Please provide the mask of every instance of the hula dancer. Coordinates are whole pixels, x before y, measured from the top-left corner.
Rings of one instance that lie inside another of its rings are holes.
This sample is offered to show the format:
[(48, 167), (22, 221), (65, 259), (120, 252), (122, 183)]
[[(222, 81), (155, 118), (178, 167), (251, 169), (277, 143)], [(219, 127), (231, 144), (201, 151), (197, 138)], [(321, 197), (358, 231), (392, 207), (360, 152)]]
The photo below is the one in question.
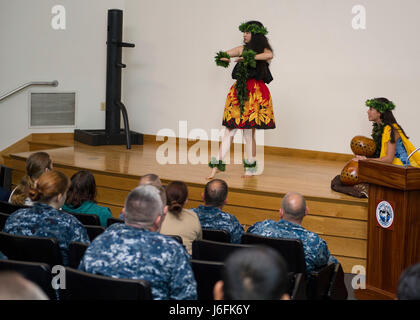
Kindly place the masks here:
[(269, 63), (273, 58), (273, 52), (266, 36), (267, 30), (259, 21), (250, 21), (240, 25), (239, 29), (243, 34), (244, 45), (239, 46), (224, 52), (220, 51), (215, 58), (217, 66), (229, 67), (230, 58), (235, 57), (236, 64), (232, 72), (232, 78), (236, 80), (230, 89), (226, 101), (222, 124), (226, 129), (217, 158), (212, 158), (209, 164), (212, 170), (207, 179), (212, 179), (218, 171), (225, 171), (224, 157), (229, 151), (235, 134), (238, 129), (242, 130), (245, 143), (245, 149), (246, 157), (243, 161), (245, 173), (243, 177), (255, 175), (257, 170), (255, 134), (255, 129), (274, 129), (275, 125), (271, 95), (265, 83), (270, 83), (273, 79), (269, 69)]
[[(392, 112), (395, 107), (392, 101), (385, 98), (375, 98), (366, 101), (366, 106), (370, 108), (367, 111), (369, 121), (373, 122), (372, 138), (375, 140), (377, 147), (376, 155), (374, 156), (376, 160), (399, 165), (410, 165), (416, 167), (420, 167), (420, 153), (418, 152), (414, 153), (408, 161), (408, 157), (415, 149), (401, 126), (397, 122)], [(355, 160), (366, 159), (366, 156), (356, 156)]]

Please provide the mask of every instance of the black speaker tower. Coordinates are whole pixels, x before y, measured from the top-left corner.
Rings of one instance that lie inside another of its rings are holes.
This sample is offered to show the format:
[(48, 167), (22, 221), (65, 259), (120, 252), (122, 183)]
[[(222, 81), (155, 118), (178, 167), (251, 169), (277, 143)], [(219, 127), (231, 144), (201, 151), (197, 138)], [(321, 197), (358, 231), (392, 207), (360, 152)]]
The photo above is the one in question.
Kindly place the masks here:
[[(130, 131), (127, 111), (124, 105), (121, 101), (121, 70), (127, 66), (122, 63), (122, 48), (127, 47), (134, 48), (134, 44), (122, 42), (123, 10), (113, 9), (108, 11), (107, 44), (107, 67), (106, 90), (106, 113), (105, 130), (82, 130), (76, 129), (74, 132), (74, 139), (85, 144), (96, 146), (101, 145), (121, 145), (126, 144), (127, 149), (131, 149), (131, 144), (143, 145), (143, 134)], [(120, 127), (121, 117), (119, 116), (122, 112), (124, 123), (124, 131)]]

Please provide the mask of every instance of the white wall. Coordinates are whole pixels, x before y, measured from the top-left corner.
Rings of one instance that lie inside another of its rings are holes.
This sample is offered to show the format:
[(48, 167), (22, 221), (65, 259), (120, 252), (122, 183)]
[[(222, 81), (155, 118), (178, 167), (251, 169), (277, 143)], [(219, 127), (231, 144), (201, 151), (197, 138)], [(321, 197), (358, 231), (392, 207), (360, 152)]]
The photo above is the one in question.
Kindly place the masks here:
[[(125, 103), (129, 110), (133, 129), (152, 134), (163, 128), (170, 128), (177, 132), (178, 120), (188, 120), (189, 129), (204, 128), (209, 134), (211, 128), (220, 128), (226, 95), (232, 80), (230, 75), (233, 65), (227, 71), (215, 65), (213, 57), (219, 49), (229, 49), (242, 43), (242, 37), (237, 25), (246, 20), (255, 19), (263, 22), (269, 30), (268, 37), (276, 55), (270, 67), (275, 80), (268, 86), (272, 94), (277, 129), (265, 132), (265, 145), (344, 153), (351, 153), (349, 145), (352, 137), (358, 134), (370, 135), (371, 125), (367, 120), (364, 102), (368, 97), (387, 96), (397, 104), (396, 117), (414, 143), (420, 143), (420, 132), (417, 125), (420, 69), (418, 31), (420, 27), (420, 0), (370, 0), (360, 1), (340, 0), (235, 0), (231, 1), (213, 0), (144, 1), (126, 0), (125, 38), (136, 43), (136, 49), (125, 50), (125, 61), (128, 67), (124, 73), (124, 90)], [(355, 4), (363, 4), (367, 11), (367, 30), (353, 30), (351, 23), (354, 16), (351, 10)]]
[[(105, 113), (99, 109), (100, 102), (105, 100), (106, 54), (106, 20), (108, 8), (124, 9), (124, 41), (136, 43), (136, 48), (124, 50), (123, 61), (128, 66), (123, 71), (123, 101), (129, 110), (131, 130), (155, 135), (161, 128), (170, 128), (177, 132), (178, 120), (187, 120), (189, 129), (202, 128), (209, 133), (212, 128), (220, 128), (227, 90), (233, 82), (230, 75), (232, 66), (227, 70), (215, 66), (214, 56), (217, 51), (231, 48), (241, 43), (242, 37), (237, 28), (241, 22), (251, 19), (261, 20), (269, 30), (268, 36), (276, 54), (271, 67), (274, 80), (269, 86), (273, 99), (277, 129), (265, 132), (265, 145), (333, 152), (350, 153), (349, 141), (356, 134), (369, 135), (371, 126), (366, 117), (365, 99), (377, 96), (387, 96), (398, 105), (395, 114), (414, 144), (420, 144), (420, 132), (417, 125), (419, 93), (417, 86), (420, 74), (420, 45), (418, 40), (420, 2), (416, 0), (397, 1), (393, 0), (234, 0), (230, 1), (212, 0), (59, 0), (0, 0), (0, 95), (27, 81), (56, 79), (61, 83), (58, 88), (35, 88), (31, 91), (77, 91), (78, 113), (76, 123), (78, 128), (104, 128)], [(31, 132), (47, 132), (28, 128), (28, 90), (0, 103), (0, 151)], [(66, 7), (67, 30), (56, 31), (51, 28), (51, 7), (60, 3)], [(356, 4), (363, 4), (367, 10), (367, 29), (363, 31), (352, 30), (351, 23), (353, 16), (351, 9)], [(74, 129), (50, 129), (55, 132)]]
[[(29, 92), (49, 92), (76, 91), (77, 111), (76, 126), (80, 128), (99, 129), (104, 128), (105, 112), (100, 110), (100, 102), (105, 101), (106, 71), (106, 36), (107, 10), (115, 8), (124, 9), (124, 0), (62, 0), (58, 1), (54, 0), (0, 0), (0, 95), (30, 81), (44, 81), (59, 80), (59, 86), (55, 88), (47, 87), (34, 87), (24, 90), (0, 103), (0, 151), (32, 132), (71, 132), (75, 129), (29, 129)], [(66, 12), (66, 30), (53, 30), (51, 23), (53, 15), (51, 11), (52, 7), (58, 4), (64, 5)]]

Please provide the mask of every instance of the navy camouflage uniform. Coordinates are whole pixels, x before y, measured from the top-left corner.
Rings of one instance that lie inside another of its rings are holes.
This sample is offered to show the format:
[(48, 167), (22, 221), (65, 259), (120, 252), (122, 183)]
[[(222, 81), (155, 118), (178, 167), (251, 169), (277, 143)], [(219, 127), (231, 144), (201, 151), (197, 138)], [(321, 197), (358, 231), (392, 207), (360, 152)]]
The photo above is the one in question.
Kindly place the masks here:
[(1, 251), (0, 254), (0, 259), (7, 260), (8, 259)]
[(135, 228), (121, 223), (112, 225), (94, 240), (87, 250), (78, 268), (89, 273), (124, 279), (141, 279), (150, 282), (153, 299), (158, 300), (184, 300), (197, 299), (197, 286), (189, 260), (189, 256), (184, 247), (171, 237), (144, 229)]
[(200, 221), (201, 225), (203, 229), (211, 229), (224, 230), (230, 233), (231, 239), (231, 243), (241, 243), (241, 238), (244, 232), (244, 229), (235, 216), (232, 215), (223, 211), (219, 207), (200, 205), (199, 207), (192, 209), (197, 215)]
[(306, 268), (307, 273), (318, 269), (324, 266), (328, 263), (338, 263), (337, 259), (331, 255), (326, 242), (315, 233), (307, 230), (299, 225), (285, 220), (281, 220), (277, 222), (273, 220), (264, 220), (266, 221), (256, 223), (252, 226), (246, 232), (268, 237), (279, 238), (298, 239), (302, 241), (305, 256)]
[(57, 239), (62, 256), (64, 265), (68, 265), (68, 248), (70, 243), (76, 241), (90, 244), (88, 235), (85, 228), (78, 219), (71, 215), (60, 211), (44, 203), (35, 203), (33, 207), (20, 209), (14, 212), (7, 220), (3, 231), (11, 234), (18, 235), (44, 237), (53, 238)]

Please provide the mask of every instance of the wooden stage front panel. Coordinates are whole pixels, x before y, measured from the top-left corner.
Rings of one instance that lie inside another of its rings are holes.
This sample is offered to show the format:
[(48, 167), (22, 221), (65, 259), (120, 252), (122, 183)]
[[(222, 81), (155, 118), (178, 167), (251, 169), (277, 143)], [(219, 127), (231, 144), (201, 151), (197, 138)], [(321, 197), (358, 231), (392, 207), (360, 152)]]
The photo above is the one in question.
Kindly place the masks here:
[[(275, 152), (270, 152), (273, 148), (266, 148), (264, 159), (264, 171), (262, 175), (244, 179), (241, 175), (243, 171), (242, 165), (227, 165), (227, 170), (215, 177), (223, 179), (229, 184), (228, 202), (224, 211), (234, 214), (246, 228), (256, 222), (268, 219), (279, 220), (278, 212), (283, 196), (290, 191), (300, 192), (305, 196), (310, 214), (304, 218), (304, 227), (319, 234), (328, 244), (330, 251), (342, 264), (345, 272), (350, 273), (354, 265), (366, 266), (367, 242), (367, 199), (358, 199), (335, 192), (330, 189), (330, 182), (335, 175), (339, 174), (346, 162), (342, 159), (323, 160), (318, 157), (311, 158), (280, 155)], [(202, 204), (202, 194), (204, 186), (208, 181), (204, 178), (211, 172), (206, 164), (172, 164), (160, 165), (156, 160), (156, 153), (159, 143), (145, 139), (145, 146), (132, 146), (132, 150), (126, 150), (125, 146), (106, 146), (94, 147), (67, 141), (62, 144), (71, 146), (58, 148), (59, 142), (53, 139), (37, 142), (29, 142), (31, 151), (44, 149), (51, 155), (55, 168), (70, 176), (81, 169), (88, 169), (94, 173), (98, 189), (98, 203), (109, 207), (115, 217), (119, 216), (128, 192), (137, 186), (140, 176), (149, 173), (157, 173), (164, 184), (174, 180), (182, 180), (189, 185), (189, 199), (186, 207), (192, 208)], [(32, 153), (30, 152), (12, 154), (5, 158), (5, 164), (13, 169), (13, 184), (17, 183), (24, 174), (26, 158)]]

